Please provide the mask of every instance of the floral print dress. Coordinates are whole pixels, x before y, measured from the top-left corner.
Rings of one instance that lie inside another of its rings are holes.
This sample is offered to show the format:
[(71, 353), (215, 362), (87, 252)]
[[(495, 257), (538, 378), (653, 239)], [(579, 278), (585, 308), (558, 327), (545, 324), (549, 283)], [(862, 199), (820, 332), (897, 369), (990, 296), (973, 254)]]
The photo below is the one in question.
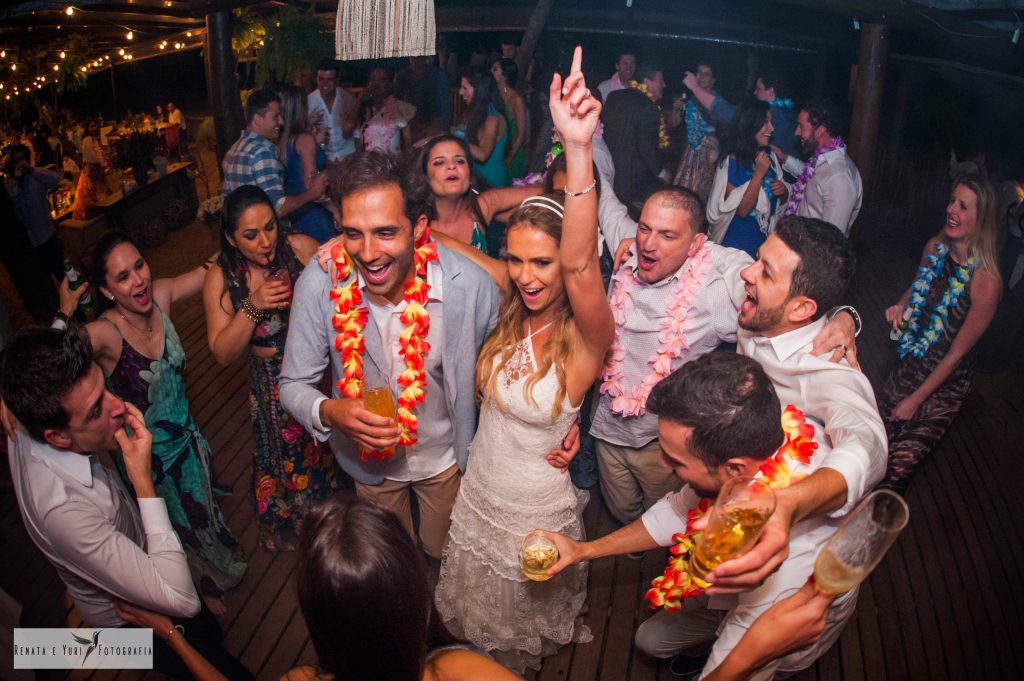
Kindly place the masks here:
[[(255, 327), (251, 340), (253, 347), (274, 347), (275, 353), (268, 357), (249, 356), (250, 407), (255, 445), (253, 475), (260, 545), (270, 551), (296, 549), (302, 518), (311, 506), (335, 493), (338, 488), (336, 459), (326, 443), (317, 442), (280, 404), (278, 380), (283, 360), (284, 343), (287, 333), (288, 311), (276, 311)], [(233, 307), (237, 311), (249, 294), (244, 264), (241, 272), (226, 278)], [(288, 267), (293, 288), (300, 271), (297, 267)]]
[[(185, 353), (172, 321), (158, 308), (162, 318), (164, 333), (164, 348), (159, 358), (154, 360), (142, 354), (129, 344), (117, 326), (107, 319), (99, 317), (114, 326), (122, 340), (121, 357), (107, 380), (110, 391), (139, 408), (153, 437), (152, 475), (157, 494), (165, 501), (170, 520), (183, 545), (194, 582), (203, 596), (219, 597), (238, 584), (244, 576), (246, 565), (238, 542), (232, 534), (214, 498), (209, 443), (199, 431), (191, 414), (185, 388)], [(114, 459), (126, 484), (130, 485), (119, 453)]]

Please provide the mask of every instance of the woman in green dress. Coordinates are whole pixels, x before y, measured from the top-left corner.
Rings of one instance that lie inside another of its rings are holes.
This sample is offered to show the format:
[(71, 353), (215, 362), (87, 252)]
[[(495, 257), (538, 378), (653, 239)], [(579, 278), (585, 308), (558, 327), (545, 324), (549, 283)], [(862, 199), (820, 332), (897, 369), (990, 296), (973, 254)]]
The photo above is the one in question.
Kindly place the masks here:
[(525, 104), (523, 98), (515, 89), (518, 79), (518, 67), (515, 61), (508, 59), (499, 59), (492, 64), (491, 72), (498, 86), (499, 92), (504, 103), (503, 115), (508, 127), (508, 141), (505, 151), (505, 159), (506, 175), (509, 181), (526, 176), (526, 143), (527, 121)]
[[(96, 360), (106, 376), (112, 392), (140, 409), (153, 436), (152, 472), (157, 493), (166, 502), (169, 518), (183, 545), (196, 587), (213, 614), (226, 612), (221, 596), (240, 582), (247, 568), (237, 541), (231, 533), (214, 498), (210, 448), (191, 415), (185, 389), (185, 353), (175, 328), (167, 314), (172, 304), (199, 293), (206, 272), (203, 266), (177, 277), (153, 280), (148, 264), (133, 241), (123, 233), (109, 232), (97, 243), (93, 256), (92, 286), (107, 309), (86, 327)], [(78, 302), (72, 293), (61, 304), (62, 311), (70, 316)]]

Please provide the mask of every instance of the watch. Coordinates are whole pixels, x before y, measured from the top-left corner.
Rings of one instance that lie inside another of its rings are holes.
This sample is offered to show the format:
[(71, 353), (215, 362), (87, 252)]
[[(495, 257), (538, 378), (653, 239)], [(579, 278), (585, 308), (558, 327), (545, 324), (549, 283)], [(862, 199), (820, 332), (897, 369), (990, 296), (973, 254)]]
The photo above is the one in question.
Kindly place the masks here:
[(58, 311), (55, 315), (53, 322), (51, 324), (51, 328), (59, 330), (66, 330), (71, 322), (72, 321), (70, 317), (61, 311)]
[(831, 308), (826, 314), (826, 322), (831, 322), (839, 313), (844, 311), (849, 313), (853, 319), (855, 324), (855, 337), (857, 337), (861, 331), (862, 327), (862, 321), (861, 317), (855, 308), (850, 305), (841, 305)]

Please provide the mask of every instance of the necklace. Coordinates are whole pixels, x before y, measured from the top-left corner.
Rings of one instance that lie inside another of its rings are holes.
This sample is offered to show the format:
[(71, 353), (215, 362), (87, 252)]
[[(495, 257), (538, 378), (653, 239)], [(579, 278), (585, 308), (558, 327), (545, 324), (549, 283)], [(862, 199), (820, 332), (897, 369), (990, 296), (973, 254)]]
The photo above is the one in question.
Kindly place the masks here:
[(976, 263), (975, 258), (971, 255), (963, 266), (953, 260), (954, 266), (953, 271), (948, 277), (944, 293), (931, 312), (927, 327), (922, 326), (924, 310), (927, 305), (927, 298), (935, 279), (939, 277), (945, 266), (946, 258), (952, 258), (950, 250), (945, 244), (937, 243), (934, 247), (935, 252), (926, 257), (927, 262), (919, 267), (918, 273), (911, 287), (911, 295), (909, 301), (910, 314), (907, 328), (900, 339), (898, 354), (901, 359), (909, 354), (918, 359), (924, 357), (931, 345), (937, 341), (948, 326), (948, 317), (950, 310), (955, 309), (960, 299), (965, 293)]
[(119, 309), (114, 309), (118, 314), (124, 321), (127, 324), (134, 329), (142, 333), (146, 333), (147, 339), (152, 333), (153, 327), (151, 322), (147, 324), (145, 329), (139, 327), (133, 324), (128, 319)]
[(813, 179), (816, 172), (818, 161), (823, 155), (838, 149), (845, 150), (846, 146), (844, 140), (838, 136), (832, 138), (830, 142), (820, 145), (808, 160), (804, 168), (792, 187), (790, 199), (784, 211), (784, 216), (796, 215), (805, 198), (805, 193), (809, 184)]
[(630, 294), (636, 283), (632, 268), (623, 266), (613, 277), (615, 284), (609, 301), (616, 326), (615, 339), (611, 348), (611, 359), (601, 375), (602, 383), (598, 391), (611, 397), (610, 409), (623, 417), (637, 417), (646, 414), (646, 402), (654, 386), (672, 372), (674, 363), (689, 346), (683, 328), (691, 306), (696, 299), (713, 264), (711, 250), (704, 244), (699, 251), (690, 259), (665, 303), (665, 316), (659, 324), (659, 344), (656, 352), (647, 362), (649, 369), (639, 385), (628, 386), (623, 366), (626, 350), (622, 343), (622, 334), (626, 319), (633, 306)]

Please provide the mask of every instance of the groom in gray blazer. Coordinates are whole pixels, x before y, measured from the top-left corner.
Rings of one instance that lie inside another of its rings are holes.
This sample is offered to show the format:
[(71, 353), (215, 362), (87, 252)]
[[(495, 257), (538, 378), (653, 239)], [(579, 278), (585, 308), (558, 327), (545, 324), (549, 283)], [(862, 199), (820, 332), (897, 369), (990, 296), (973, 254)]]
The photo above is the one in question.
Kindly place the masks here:
[[(329, 397), (319, 391), (322, 374), (330, 363), (334, 384), (343, 373), (340, 352), (335, 350), (330, 275), (313, 262), (306, 268), (295, 287), (280, 384), (281, 404), (320, 441), (328, 440), (342, 468), (355, 479), (357, 494), (395, 512), (414, 537), (409, 496), (415, 492), (420, 510), (419, 537), (426, 555), (439, 560), (448, 529), (449, 518), (476, 426), (475, 363), (480, 346), (495, 324), (501, 296), (492, 278), (467, 258), (438, 245), (439, 260), (428, 264), (429, 349), (425, 358), (427, 381), (425, 401), (413, 410), (418, 418), (418, 442), (383, 460), (362, 461), (359, 448), (379, 449), (397, 445), (399, 431), (393, 420), (368, 412), (359, 399), (341, 398), (335, 384)], [(407, 368), (399, 353), (398, 338), (404, 327), (399, 318), (406, 305), (403, 299), (404, 284), (415, 276), (414, 243), (428, 226), (427, 192), (419, 178), (404, 172), (393, 158), (379, 151), (347, 157), (341, 174), (342, 242), (356, 265), (355, 272), (338, 285), (348, 285), (356, 276), (370, 317), (363, 331), (365, 346), (363, 369), (366, 388), (388, 385), (396, 393), (396, 378)]]

